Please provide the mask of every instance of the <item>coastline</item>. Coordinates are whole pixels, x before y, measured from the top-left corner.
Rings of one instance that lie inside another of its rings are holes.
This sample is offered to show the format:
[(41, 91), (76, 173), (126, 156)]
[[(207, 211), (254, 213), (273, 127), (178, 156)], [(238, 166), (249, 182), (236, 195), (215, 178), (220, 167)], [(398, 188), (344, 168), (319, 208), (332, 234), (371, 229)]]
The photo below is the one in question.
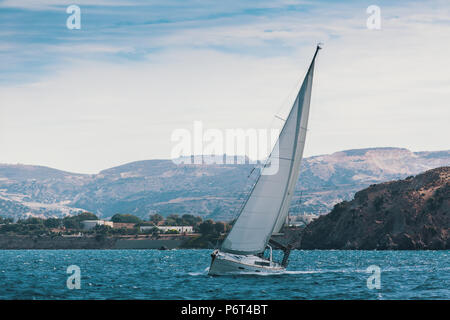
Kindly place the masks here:
[(0, 250), (60, 250), (83, 249), (89, 250), (92, 249), (151, 249), (171, 249), (180, 248), (187, 241), (186, 237), (182, 237), (167, 239), (125, 239), (122, 237), (104, 237), (100, 238), (92, 237), (69, 237), (57, 236), (53, 237), (19, 236), (0, 236)]
[[(93, 237), (64, 237), (60, 236), (52, 237), (20, 236), (0, 236), (0, 250), (83, 250), (140, 250), (166, 250), (175, 249), (179, 250), (200, 249), (214, 249), (214, 245), (211, 243), (200, 246), (186, 246), (193, 237), (174, 237), (170, 239), (135, 239), (116, 237), (108, 237), (100, 239)], [(306, 250), (327, 251), (331, 250), (342, 251), (448, 251), (449, 249), (434, 248), (426, 249), (415, 249), (399, 248), (395, 249), (391, 248), (387, 249), (358, 249), (360, 248), (345, 249), (301, 248), (301, 246), (295, 246), (292, 250)]]

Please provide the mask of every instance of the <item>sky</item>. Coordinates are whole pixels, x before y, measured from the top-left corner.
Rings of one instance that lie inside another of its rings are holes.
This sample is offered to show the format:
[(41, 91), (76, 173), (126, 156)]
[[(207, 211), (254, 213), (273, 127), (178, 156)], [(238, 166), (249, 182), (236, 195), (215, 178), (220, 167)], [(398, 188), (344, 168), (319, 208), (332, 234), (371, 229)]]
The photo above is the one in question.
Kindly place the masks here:
[[(413, 1), (263, 1), (202, 1), (80, 0), (76, 1), (30, 0), (2, 0), (0, 4), (0, 163), (43, 165), (72, 172), (92, 173), (129, 162), (148, 159), (169, 159), (174, 145), (171, 136), (176, 129), (193, 130), (194, 121), (201, 121), (205, 129), (259, 129), (280, 128), (283, 124), (274, 116), (285, 117), (309, 65), (317, 43), (323, 42), (316, 64), (305, 156), (325, 154), (347, 149), (374, 147), (401, 147), (416, 151), (450, 150), (450, 4), (447, 0)], [(66, 8), (74, 3), (81, 8), (81, 29), (68, 30)], [(368, 29), (369, 5), (380, 7), (380, 29)]]

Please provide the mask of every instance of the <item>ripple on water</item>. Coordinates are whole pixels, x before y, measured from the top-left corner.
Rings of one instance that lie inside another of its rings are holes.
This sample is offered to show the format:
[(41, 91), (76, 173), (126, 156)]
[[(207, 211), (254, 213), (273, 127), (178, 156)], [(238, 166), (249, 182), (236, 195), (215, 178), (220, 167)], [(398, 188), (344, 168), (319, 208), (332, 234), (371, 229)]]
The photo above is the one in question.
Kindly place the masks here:
[[(0, 299), (208, 299), (437, 299), (450, 299), (449, 251), (292, 251), (288, 270), (280, 274), (262, 273), (221, 277), (212, 277), (207, 274), (210, 261), (210, 250), (177, 250), (169, 251), (147, 250), (27, 250), (22, 251), (6, 250), (0, 252)], [(69, 290), (66, 286), (67, 277), (66, 268), (73, 264), (81, 267), (81, 290)], [(382, 286), (380, 290), (369, 290), (366, 285), (368, 274), (365, 269), (370, 265), (378, 265), (381, 269), (381, 280)]]

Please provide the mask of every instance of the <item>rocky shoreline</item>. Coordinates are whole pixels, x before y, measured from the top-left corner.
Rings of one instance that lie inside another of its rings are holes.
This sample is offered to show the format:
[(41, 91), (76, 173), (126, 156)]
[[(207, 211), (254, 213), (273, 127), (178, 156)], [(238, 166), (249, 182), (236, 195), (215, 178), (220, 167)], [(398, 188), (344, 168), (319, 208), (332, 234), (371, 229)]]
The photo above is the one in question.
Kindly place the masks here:
[(349, 202), (345, 201), (337, 204), (329, 214), (320, 217), (307, 226), (303, 233), (300, 248), (307, 249), (380, 250), (450, 250), (450, 166), (441, 168), (433, 169), (419, 175), (401, 180), (373, 185), (368, 188), (356, 193), (354, 199)]

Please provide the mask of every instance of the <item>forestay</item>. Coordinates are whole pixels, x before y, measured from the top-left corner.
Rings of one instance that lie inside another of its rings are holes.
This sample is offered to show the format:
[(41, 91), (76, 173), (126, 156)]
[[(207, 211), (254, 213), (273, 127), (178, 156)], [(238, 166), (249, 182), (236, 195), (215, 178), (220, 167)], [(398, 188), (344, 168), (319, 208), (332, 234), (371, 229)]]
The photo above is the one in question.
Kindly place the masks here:
[(308, 71), (274, 148), (261, 172), (232, 229), (222, 245), (221, 251), (239, 254), (257, 254), (264, 251), (272, 233), (280, 231), (286, 219), (293, 193), (299, 174), (299, 169), (305, 142), (310, 103), (315, 59), (319, 48), (318, 46)]

